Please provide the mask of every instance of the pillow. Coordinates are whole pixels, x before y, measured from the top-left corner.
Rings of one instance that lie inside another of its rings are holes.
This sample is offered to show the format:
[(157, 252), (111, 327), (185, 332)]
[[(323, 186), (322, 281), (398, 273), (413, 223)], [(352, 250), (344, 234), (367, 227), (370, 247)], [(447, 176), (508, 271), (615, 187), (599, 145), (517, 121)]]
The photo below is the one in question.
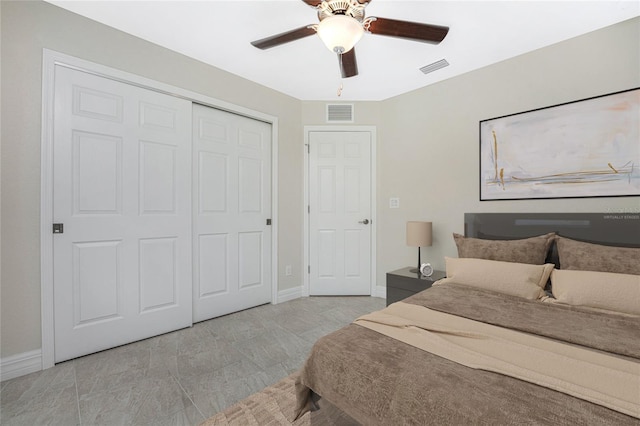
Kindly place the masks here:
[(555, 238), (555, 233), (551, 233), (539, 236), (524, 239), (512, 240), (489, 240), (465, 237), (462, 235), (454, 233), (453, 235), (458, 251), (458, 258), (475, 258), (511, 262), (543, 265), (545, 262), (549, 249)]
[(604, 272), (569, 270), (554, 270), (551, 275), (552, 287), (552, 292), (557, 301), (563, 303), (590, 307), (631, 314), (640, 315), (640, 276), (636, 275)]
[(615, 247), (583, 242), (557, 236), (557, 246), (560, 265), (561, 269), (605, 272), (640, 275), (640, 248)]
[(437, 282), (438, 285), (450, 282), (484, 289), (528, 299), (538, 299), (545, 295), (544, 288), (554, 266), (553, 264), (536, 265), (471, 258), (453, 258), (445, 257), (447, 278)]

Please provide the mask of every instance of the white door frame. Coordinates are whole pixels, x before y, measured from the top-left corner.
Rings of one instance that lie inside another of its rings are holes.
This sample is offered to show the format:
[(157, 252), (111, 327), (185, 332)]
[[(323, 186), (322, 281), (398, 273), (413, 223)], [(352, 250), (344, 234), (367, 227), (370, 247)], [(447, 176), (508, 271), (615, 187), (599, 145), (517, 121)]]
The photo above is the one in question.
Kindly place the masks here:
[(303, 283), (302, 296), (306, 297), (309, 296), (310, 277), (308, 272), (310, 263), (309, 249), (310, 239), (310, 229), (309, 212), (308, 207), (310, 203), (309, 196), (309, 133), (322, 131), (327, 132), (369, 132), (371, 135), (371, 206), (371, 255), (370, 264), (371, 284), (370, 295), (376, 297), (386, 297), (386, 294), (377, 294), (376, 272), (377, 210), (377, 187), (376, 183), (377, 177), (377, 130), (375, 126), (328, 125), (329, 126), (304, 126), (304, 202), (303, 206), (304, 246), (304, 279)]
[(204, 105), (238, 114), (271, 124), (272, 128), (272, 174), (271, 178), (272, 190), (272, 242), (271, 246), (272, 256), (272, 292), (271, 303), (277, 303), (278, 285), (278, 213), (277, 209), (278, 203), (277, 161), (278, 157), (278, 118), (256, 111), (181, 88), (54, 51), (46, 48), (43, 51), (41, 144), (41, 206), (40, 229), (41, 284), (42, 370), (54, 366), (54, 333), (53, 238), (52, 228), (53, 218), (53, 149), (54, 78), (56, 66), (63, 66), (150, 90), (181, 98)]

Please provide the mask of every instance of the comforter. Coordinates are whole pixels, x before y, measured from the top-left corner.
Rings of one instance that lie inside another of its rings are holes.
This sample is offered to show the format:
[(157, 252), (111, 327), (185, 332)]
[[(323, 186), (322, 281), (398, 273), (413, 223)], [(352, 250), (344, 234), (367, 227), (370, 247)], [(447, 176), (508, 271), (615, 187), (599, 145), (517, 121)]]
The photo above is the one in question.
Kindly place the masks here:
[[(467, 367), (356, 324), (352, 324), (319, 340), (314, 347), (301, 372), (297, 384), (298, 414), (314, 408), (314, 399), (321, 397), (360, 423), (369, 425), (424, 424), (593, 424), (640, 425), (640, 420), (597, 404), (542, 386), (502, 374)], [(408, 303), (492, 325), (519, 331), (623, 358), (637, 364), (640, 377), (640, 318), (610, 314), (572, 307), (537, 302), (454, 284), (435, 287), (404, 300)], [(640, 385), (635, 396), (640, 402)]]

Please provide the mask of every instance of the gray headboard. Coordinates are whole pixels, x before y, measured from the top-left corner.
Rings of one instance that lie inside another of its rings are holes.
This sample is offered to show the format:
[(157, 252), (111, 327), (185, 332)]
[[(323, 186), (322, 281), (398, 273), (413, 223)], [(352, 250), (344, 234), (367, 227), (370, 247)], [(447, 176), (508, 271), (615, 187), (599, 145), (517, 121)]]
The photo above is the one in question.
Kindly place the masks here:
[[(464, 218), (465, 236), (474, 238), (507, 240), (525, 238), (554, 232), (561, 236), (587, 242), (605, 245), (627, 247), (640, 247), (640, 213), (465, 213)], [(554, 245), (547, 260), (558, 265), (557, 252)]]

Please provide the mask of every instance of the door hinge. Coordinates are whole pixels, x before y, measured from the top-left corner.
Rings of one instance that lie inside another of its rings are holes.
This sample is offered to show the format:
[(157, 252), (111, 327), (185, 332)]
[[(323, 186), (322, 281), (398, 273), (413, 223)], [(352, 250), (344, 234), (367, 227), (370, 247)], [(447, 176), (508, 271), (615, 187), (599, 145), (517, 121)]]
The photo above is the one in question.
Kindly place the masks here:
[(310, 274), (310, 265), (308, 265), (308, 274)]
[(310, 154), (310, 144), (306, 144), (307, 146), (308, 154)]
[(310, 205), (308, 205), (308, 212), (310, 215)]
[(272, 224), (272, 219), (268, 218), (267, 220), (266, 218), (266, 225), (268, 225), (268, 226)]
[(60, 234), (64, 232), (64, 228), (63, 223), (54, 223), (53, 226), (53, 233), (56, 234)]

